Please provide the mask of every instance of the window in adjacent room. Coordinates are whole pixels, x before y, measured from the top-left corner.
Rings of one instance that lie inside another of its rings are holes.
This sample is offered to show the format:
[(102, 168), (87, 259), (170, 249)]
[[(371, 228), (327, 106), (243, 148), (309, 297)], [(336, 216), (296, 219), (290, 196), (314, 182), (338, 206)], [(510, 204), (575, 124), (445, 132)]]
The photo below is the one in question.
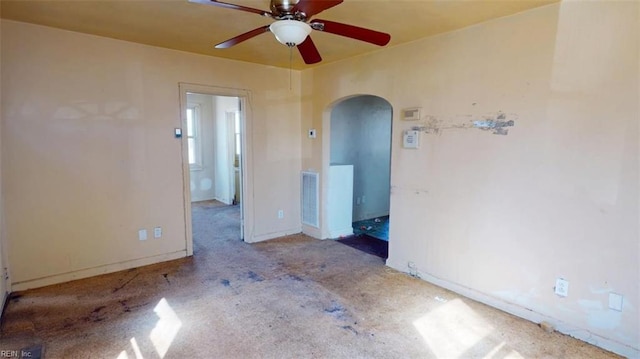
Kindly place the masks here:
[(202, 154), (200, 130), (200, 107), (197, 105), (189, 105), (186, 110), (187, 122), (187, 130), (188, 152), (189, 164), (191, 169), (202, 169)]

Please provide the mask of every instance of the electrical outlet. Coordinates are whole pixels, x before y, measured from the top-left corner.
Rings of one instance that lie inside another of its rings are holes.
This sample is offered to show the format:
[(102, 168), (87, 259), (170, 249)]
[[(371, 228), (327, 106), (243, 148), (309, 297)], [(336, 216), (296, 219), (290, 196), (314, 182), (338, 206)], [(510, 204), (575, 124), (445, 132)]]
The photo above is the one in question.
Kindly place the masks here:
[(621, 312), (623, 308), (623, 295), (616, 293), (612, 292), (610, 293), (609, 294), (609, 308), (613, 310), (619, 311)]
[(559, 296), (566, 297), (568, 296), (568, 290), (569, 282), (563, 278), (559, 278), (556, 280), (556, 284), (554, 289), (555, 293)]
[(415, 263), (411, 261), (409, 261), (407, 265), (409, 269), (409, 274), (414, 277), (419, 277), (417, 267)]
[(283, 219), (284, 217), (284, 211), (282, 210), (278, 210), (278, 219)]
[(147, 240), (147, 230), (145, 229), (140, 229), (138, 232), (138, 239), (141, 241)]
[(154, 238), (161, 238), (162, 236), (162, 228), (160, 227), (155, 227), (154, 230)]
[(366, 203), (366, 196), (363, 195), (361, 198), (361, 202), (362, 204)]

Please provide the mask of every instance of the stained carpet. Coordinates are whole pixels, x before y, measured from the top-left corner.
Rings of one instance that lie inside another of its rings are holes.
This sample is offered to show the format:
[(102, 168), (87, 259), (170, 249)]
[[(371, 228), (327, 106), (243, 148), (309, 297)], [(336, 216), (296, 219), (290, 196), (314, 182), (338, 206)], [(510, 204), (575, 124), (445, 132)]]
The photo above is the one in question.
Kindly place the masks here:
[(12, 294), (0, 332), (0, 351), (42, 345), (44, 358), (107, 358), (111, 359), (156, 358), (518, 358), (611, 358), (615, 355), (562, 334), (545, 332), (535, 324), (518, 318), (386, 267), (382, 259), (331, 240), (316, 240), (303, 235), (295, 235), (256, 244), (246, 244), (228, 233), (236, 232), (215, 227), (235, 216), (229, 212), (219, 213), (213, 218), (200, 217), (206, 210), (193, 212), (196, 256)]

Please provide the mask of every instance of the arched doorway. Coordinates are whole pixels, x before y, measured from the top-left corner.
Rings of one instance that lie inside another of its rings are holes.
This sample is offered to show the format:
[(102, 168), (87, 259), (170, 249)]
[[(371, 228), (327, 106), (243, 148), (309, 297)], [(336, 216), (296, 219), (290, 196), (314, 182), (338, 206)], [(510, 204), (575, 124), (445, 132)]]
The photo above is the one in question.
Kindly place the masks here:
[[(349, 197), (351, 210), (350, 227), (354, 236), (348, 239), (374, 243), (374, 246), (388, 248), (389, 234), (389, 221), (392, 115), (392, 105), (383, 98), (370, 95), (359, 95), (342, 100), (332, 107), (330, 118), (329, 184), (328, 188), (327, 219), (329, 227), (329, 237), (347, 237), (345, 231), (339, 228), (337, 233), (332, 231), (332, 220), (336, 213), (348, 206), (347, 199), (341, 197)], [(352, 177), (352, 191), (345, 191), (345, 185), (339, 180), (332, 186), (330, 181), (335, 181), (335, 176), (349, 176), (350, 172)], [(343, 203), (332, 205), (332, 198)], [(381, 255), (386, 257), (387, 249)], [(345, 216), (338, 214), (343, 221)]]

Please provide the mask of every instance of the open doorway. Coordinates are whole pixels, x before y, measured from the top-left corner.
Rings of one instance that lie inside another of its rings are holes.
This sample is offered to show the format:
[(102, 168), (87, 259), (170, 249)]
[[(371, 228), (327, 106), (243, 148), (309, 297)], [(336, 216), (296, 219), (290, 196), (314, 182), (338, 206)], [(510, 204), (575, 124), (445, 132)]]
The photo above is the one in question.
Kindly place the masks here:
[(182, 89), (183, 133), (183, 157), (185, 161), (185, 183), (189, 185), (185, 190), (185, 208), (187, 223), (187, 247), (193, 254), (211, 247), (218, 241), (239, 241), (244, 239), (243, 216), (243, 131), (244, 125), (243, 98), (238, 96), (192, 91), (188, 89)]
[[(388, 101), (377, 96), (363, 95), (346, 99), (335, 105), (331, 111), (330, 124), (330, 155), (329, 182), (334, 173), (351, 172), (353, 187), (351, 193), (347, 192), (340, 194), (351, 202), (351, 219), (349, 224), (354, 235), (340, 240), (346, 244), (354, 244), (353, 246), (384, 258), (388, 257), (389, 228), (391, 143), (392, 119), (392, 108)], [(338, 188), (329, 188), (329, 199), (333, 198), (336, 190), (344, 190), (345, 186), (333, 186)], [(328, 218), (332, 219), (332, 213), (328, 213)]]

